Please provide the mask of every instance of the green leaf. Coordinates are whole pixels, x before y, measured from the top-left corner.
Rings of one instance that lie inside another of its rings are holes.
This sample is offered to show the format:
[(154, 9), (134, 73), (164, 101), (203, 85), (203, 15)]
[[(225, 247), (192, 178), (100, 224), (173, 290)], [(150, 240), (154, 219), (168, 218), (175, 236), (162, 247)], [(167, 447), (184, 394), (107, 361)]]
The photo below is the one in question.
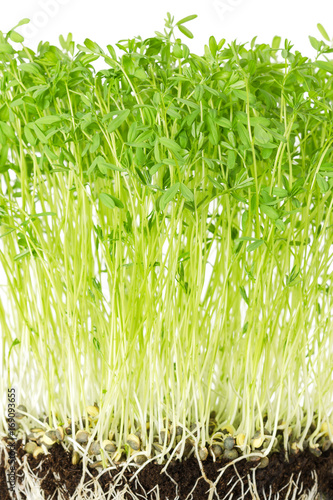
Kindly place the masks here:
[(219, 140), (219, 133), (211, 116), (209, 115), (207, 115), (207, 126), (210, 133), (209, 136), (209, 141), (210, 141), (212, 145), (216, 146), (218, 144)]
[(224, 187), (213, 178), (209, 175), (207, 175), (207, 177), (217, 189), (224, 191), (225, 189)]
[(164, 192), (160, 199), (160, 207), (162, 211), (163, 211), (169, 202), (172, 201), (178, 192), (180, 185), (180, 184), (181, 183), (177, 182)]
[(330, 41), (330, 39), (326, 31), (323, 26), (319, 23), (318, 22), (317, 27), (323, 37), (326, 41)]
[(244, 126), (244, 125), (239, 122), (237, 124), (237, 129), (240, 139), (242, 143), (246, 148), (250, 148), (250, 140), (248, 131)]
[(13, 53), (15, 52), (13, 48), (9, 43), (5, 42), (6, 43), (0, 43), (0, 53), (14, 54)]
[(258, 239), (257, 238), (254, 242), (249, 245), (246, 249), (247, 252), (251, 252), (255, 250), (261, 246), (264, 242), (264, 240)]
[(2, 238), (11, 233), (16, 230), (14, 229), (16, 228), (12, 228), (10, 229), (4, 233), (0, 234), (0, 238)]
[(57, 214), (54, 212), (38, 212), (40, 213), (32, 214), (28, 218), (32, 220), (36, 218), (47, 216), (54, 216)]
[(230, 191), (241, 189), (244, 189), (253, 185), (254, 183), (254, 178), (249, 177), (249, 178), (246, 179), (240, 182), (235, 185), (234, 186)]
[(218, 48), (216, 40), (214, 36), (210, 36), (209, 41), (209, 46), (212, 56), (215, 57), (217, 52)]
[(158, 163), (154, 165), (152, 165), (154, 166), (149, 169), (150, 175), (154, 175), (159, 169), (161, 167), (165, 164), (163, 163)]
[(309, 36), (309, 39), (311, 44), (314, 49), (318, 51), (320, 47), (320, 42), (315, 38), (311, 36)]
[(239, 286), (240, 293), (242, 297), (245, 301), (247, 304), (248, 306), (249, 304), (249, 300), (245, 289), (244, 286)]
[(9, 34), (9, 37), (13, 42), (20, 43), (24, 41), (24, 37), (15, 31), (12, 30)]
[(170, 107), (167, 110), (167, 114), (173, 118), (177, 119), (181, 119), (181, 117), (180, 113), (177, 112), (174, 108)]
[(264, 144), (269, 143), (272, 138), (272, 136), (268, 133), (258, 124), (257, 123), (254, 127), (254, 134), (256, 141), (260, 144)]
[(228, 170), (232, 170), (235, 167), (236, 155), (235, 151), (229, 150), (227, 154), (227, 166)]
[(213, 118), (214, 122), (218, 125), (225, 128), (230, 129), (232, 128), (232, 125), (230, 120), (226, 118), (222, 117), (215, 117), (217, 118)]
[(244, 81), (240, 80), (230, 85), (230, 89), (231, 88), (235, 90), (241, 89), (245, 87), (246, 85)]
[(93, 337), (93, 343), (96, 350), (101, 354), (102, 354), (101, 352), (100, 343), (96, 337)]
[(317, 67), (323, 70), (333, 74), (333, 62), (331, 61), (317, 61), (316, 64)]
[(99, 133), (96, 133), (93, 137), (92, 143), (91, 144), (89, 148), (89, 152), (93, 154), (93, 152), (94, 154), (99, 147), (100, 145), (100, 137)]
[(277, 211), (272, 207), (264, 204), (260, 204), (260, 208), (263, 213), (267, 215), (270, 219), (275, 220), (279, 218), (279, 215)]
[(23, 19), (19, 21), (19, 23), (12, 29), (16, 29), (16, 28), (29, 23), (30, 21), (30, 19), (28, 18), (23, 18)]
[(184, 35), (191, 39), (194, 37), (192, 32), (185, 27), (186, 26), (179, 25), (178, 28)]
[(8, 358), (10, 357), (12, 349), (17, 345), (20, 344), (20, 340), (19, 340), (16, 338), (15, 338), (11, 345), (11, 346), (8, 353)]
[(99, 199), (102, 203), (104, 205), (107, 207), (112, 209), (116, 207), (120, 208), (124, 208), (124, 206), (122, 202), (118, 199), (112, 195), (105, 193), (100, 193), (99, 195)]
[(15, 136), (16, 138), (14, 131), (6, 122), (0, 121), (0, 129), (5, 135), (7, 137), (10, 139), (15, 140)]
[(329, 185), (327, 181), (318, 173), (316, 175), (316, 180), (320, 190), (322, 193), (326, 193), (328, 191), (329, 187)]
[(110, 133), (114, 132), (117, 128), (119, 128), (122, 123), (126, 120), (130, 113), (130, 110), (126, 109), (119, 112), (117, 117), (112, 120), (109, 125), (107, 130)]
[(278, 50), (280, 46), (281, 41), (281, 37), (279, 36), (274, 36), (273, 39), (272, 43), (272, 47), (274, 50)]
[(176, 26), (178, 26), (195, 19), (199, 16), (195, 15), (191, 15), (186, 17), (181, 19), (181, 20), (176, 23)]
[(124, 169), (116, 165), (106, 162), (103, 157), (99, 156), (96, 159), (97, 164), (102, 173), (105, 173), (105, 169), (108, 169), (121, 172), (126, 172), (126, 169)]
[(45, 135), (39, 128), (35, 123), (31, 123), (33, 124), (29, 124), (33, 129), (37, 137), (43, 144), (47, 144), (47, 139)]
[(158, 141), (168, 149), (175, 153), (178, 153), (181, 149), (181, 148), (174, 140), (164, 137), (160, 137)]
[(51, 125), (55, 123), (58, 123), (62, 121), (62, 117), (61, 117), (58, 115), (51, 115), (47, 116), (44, 116), (36, 120), (35, 123), (38, 125)]
[(194, 200), (194, 195), (191, 189), (188, 188), (184, 183), (180, 183), (180, 190), (184, 198), (188, 201), (193, 202)]
[(117, 56), (115, 50), (112, 45), (107, 45), (107, 48), (113, 60), (117, 61)]
[(16, 261), (20, 260), (25, 257), (25, 256), (30, 255), (30, 251), (31, 250), (27, 249), (23, 251), (18, 254), (17, 253), (14, 257), (14, 261)]
[(278, 197), (283, 198), (287, 196), (288, 196), (288, 191), (286, 189), (277, 187), (273, 187), (272, 192), (273, 195)]
[(24, 128), (24, 134), (26, 138), (27, 141), (32, 145), (36, 145), (36, 141), (37, 142), (35, 137), (28, 126), (26, 125)]
[(41, 76), (38, 65), (34, 63), (22, 63), (18, 68), (23, 71), (36, 76)]
[(286, 229), (286, 225), (284, 223), (281, 219), (278, 219), (274, 221), (275, 226), (281, 231), (284, 231)]
[(94, 42), (87, 38), (84, 41), (84, 45), (90, 50), (93, 52), (98, 52), (96, 53), (102, 54), (103, 52), (101, 48), (98, 44)]
[(255, 96), (252, 94), (250, 92), (248, 96), (247, 93), (247, 92), (242, 90), (238, 90), (234, 89), (233, 91), (232, 89), (232, 94), (239, 99), (246, 101), (247, 101), (248, 98), (250, 104), (254, 104), (256, 100)]

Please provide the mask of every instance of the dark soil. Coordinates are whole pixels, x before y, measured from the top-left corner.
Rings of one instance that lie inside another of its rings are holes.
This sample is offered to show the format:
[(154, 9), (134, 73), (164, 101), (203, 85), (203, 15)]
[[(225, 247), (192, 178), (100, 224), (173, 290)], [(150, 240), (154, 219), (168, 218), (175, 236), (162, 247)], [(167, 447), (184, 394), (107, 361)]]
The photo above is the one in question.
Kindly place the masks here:
[[(309, 490), (314, 484), (312, 471), (317, 471), (319, 492), (323, 494), (326, 500), (333, 500), (333, 448), (323, 453), (320, 457), (316, 457), (308, 451), (289, 457), (289, 463), (285, 461), (284, 453), (276, 453), (271, 456), (269, 464), (265, 469), (257, 469), (255, 473), (257, 488), (260, 498), (264, 499), (263, 489), (268, 499), (271, 490), (272, 497), (288, 483), (292, 474), (295, 482), (301, 472), (299, 484), (303, 483), (303, 492)], [(68, 491), (67, 498), (73, 494), (82, 476), (82, 465), (72, 465), (71, 456), (60, 444), (56, 444), (51, 449), (49, 454), (40, 458), (27, 457), (32, 470), (41, 480), (41, 487), (44, 491), (46, 498), (51, 498), (59, 487), (64, 493), (63, 485)], [(173, 500), (177, 497), (175, 483), (164, 473), (160, 474), (162, 466), (150, 462), (138, 475), (139, 482), (130, 480), (138, 466), (134, 466), (126, 470), (120, 489), (127, 483), (133, 493), (144, 495), (158, 485), (161, 500)], [(192, 493), (192, 500), (207, 500), (209, 485), (202, 477), (197, 460), (193, 456), (182, 462), (172, 462), (168, 468), (167, 472), (178, 485), (178, 500), (184, 500), (196, 484), (195, 488)], [(242, 493), (241, 483), (237, 479), (235, 467), (243, 481), (244, 493), (248, 488), (248, 477), (252, 480), (253, 469), (257, 466), (243, 459), (234, 466), (229, 467), (220, 480), (217, 486), (217, 491), (221, 499), (228, 493), (234, 484), (233, 499), (238, 498)], [(226, 464), (225, 460), (215, 462), (209, 457), (204, 463), (204, 470), (208, 479), (215, 481), (222, 466)], [(0, 455), (0, 500), (10, 500), (14, 498), (9, 495), (5, 478), (4, 457)], [(104, 492), (108, 492), (114, 477), (122, 468), (118, 468), (114, 470), (106, 472), (98, 479)], [(20, 440), (16, 442), (17, 456), (20, 461), (25, 453)], [(17, 481), (21, 483), (23, 472), (17, 466), (16, 475)], [(279, 499), (284, 500), (287, 488), (280, 493)], [(90, 469), (95, 478), (98, 474), (98, 470)], [(251, 500), (251, 494), (247, 493), (244, 498)], [(55, 479), (53, 471), (59, 475), (60, 479)], [(157, 498), (153, 493), (149, 498)], [(133, 497), (127, 494), (128, 500)]]

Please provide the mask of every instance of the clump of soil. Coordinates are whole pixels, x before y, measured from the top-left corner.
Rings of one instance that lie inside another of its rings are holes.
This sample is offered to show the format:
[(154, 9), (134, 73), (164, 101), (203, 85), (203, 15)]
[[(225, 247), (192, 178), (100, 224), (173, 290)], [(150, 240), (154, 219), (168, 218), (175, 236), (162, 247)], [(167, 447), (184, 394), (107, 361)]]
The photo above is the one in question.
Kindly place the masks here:
[[(249, 490), (249, 485), (253, 480), (253, 469), (255, 469), (256, 487), (261, 500), (270, 495), (272, 499), (279, 491), (281, 500), (285, 499), (288, 488), (282, 489), (289, 484), (291, 475), (300, 486), (303, 482), (302, 493), (311, 490), (315, 483), (315, 471), (318, 483), (318, 491), (328, 500), (333, 500), (333, 449), (329, 449), (317, 457), (307, 450), (290, 456), (288, 463), (283, 452), (271, 454), (267, 468), (259, 469), (253, 462), (242, 460), (227, 468), (216, 486), (218, 495), (222, 498), (232, 489), (235, 499), (246, 493), (242, 498), (251, 500), (252, 496)], [(160, 500), (184, 500), (192, 493), (192, 500), (208, 500), (209, 485), (202, 476), (197, 459), (192, 456), (186, 460), (171, 462), (166, 473), (160, 473), (164, 466), (153, 462), (149, 463), (138, 473), (138, 481), (130, 481), (139, 466), (134, 465), (126, 468), (118, 487), (121, 492), (125, 485), (135, 494), (150, 498), (148, 492), (158, 485), (159, 496)], [(46, 498), (51, 498), (59, 488), (65, 498), (71, 499), (82, 477), (82, 464), (72, 465), (72, 455), (60, 444), (55, 444), (46, 455), (35, 458), (24, 451), (22, 440), (18, 440), (16, 444), (18, 464), (27, 461), (33, 473), (41, 480), (40, 485)], [(101, 475), (94, 469), (89, 469), (92, 476), (97, 479), (104, 493), (106, 493), (123, 467), (119, 465)], [(214, 482), (220, 474), (221, 468), (229, 462), (224, 458), (215, 462), (209, 457), (203, 463), (203, 469), (208, 479)], [(4, 454), (3, 450), (0, 454), (0, 484), (1, 500), (12, 500), (7, 487)], [(17, 481), (22, 484), (24, 473), (22, 466), (18, 466), (16, 472)], [(133, 497), (127, 492), (124, 498), (129, 500)], [(151, 498), (156, 498), (155, 494)]]

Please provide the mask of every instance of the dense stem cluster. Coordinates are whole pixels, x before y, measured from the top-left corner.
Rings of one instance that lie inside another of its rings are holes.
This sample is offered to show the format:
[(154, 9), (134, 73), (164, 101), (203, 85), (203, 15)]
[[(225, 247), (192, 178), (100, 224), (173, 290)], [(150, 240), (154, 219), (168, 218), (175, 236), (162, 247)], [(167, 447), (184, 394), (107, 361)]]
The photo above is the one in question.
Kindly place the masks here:
[[(216, 410), (216, 426), (233, 426), (236, 435), (244, 435), (238, 447), (248, 453), (256, 433), (272, 435), (264, 453), (270, 453), (278, 430), (283, 430), (285, 448), (290, 437), (302, 449), (306, 438), (313, 447), (328, 431), (331, 441), (333, 387), (332, 268), (333, 217), (332, 212), (333, 162), (332, 63), (325, 55), (331, 49), (318, 41), (318, 58), (314, 62), (294, 51), (287, 40), (282, 51), (277, 36), (272, 44), (228, 45), (211, 37), (202, 57), (194, 54), (174, 35), (176, 27), (168, 16), (165, 32), (143, 41), (140, 37), (118, 43), (119, 54), (111, 45), (105, 50), (89, 39), (75, 48), (70, 36), (60, 39), (61, 48), (41, 42), (36, 53), (24, 45), (13, 49), (13, 32), (0, 37), (0, 256), (1, 286), (0, 293), (1, 357), (7, 371), (0, 384), (3, 395), (7, 386), (15, 385), (30, 414), (39, 420), (45, 411), (51, 428), (72, 421), (88, 426), (86, 407), (96, 402), (100, 411), (93, 435), (104, 440), (111, 430), (117, 443), (125, 442), (127, 434), (150, 425), (142, 446), (150, 453), (155, 437), (169, 422), (181, 427), (203, 447), (209, 438), (210, 413)], [(170, 451), (176, 435), (161, 441), (162, 451)], [(97, 59), (105, 62), (106, 69), (96, 72), (92, 64)], [(6, 429), (5, 414), (0, 407), (0, 419)], [(183, 34), (191, 35), (180, 22)]]

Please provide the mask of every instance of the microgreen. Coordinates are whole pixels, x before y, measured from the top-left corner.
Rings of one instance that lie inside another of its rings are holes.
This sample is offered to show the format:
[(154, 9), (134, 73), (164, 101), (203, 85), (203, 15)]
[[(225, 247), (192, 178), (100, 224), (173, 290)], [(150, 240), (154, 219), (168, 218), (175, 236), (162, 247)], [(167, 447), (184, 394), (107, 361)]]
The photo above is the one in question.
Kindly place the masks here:
[[(51, 422), (81, 419), (88, 405), (97, 400), (100, 410), (96, 433), (105, 440), (110, 429), (121, 443), (133, 428), (150, 428), (145, 446), (151, 454), (155, 430), (163, 429), (163, 417), (187, 430), (195, 422), (200, 443), (207, 442), (210, 411), (215, 410), (217, 424), (233, 426), (238, 434), (244, 435), (240, 449), (246, 452), (256, 431), (266, 429), (275, 437), (280, 419), (285, 422), (284, 433), (288, 438), (289, 427), (302, 445), (314, 420), (313, 443), (319, 438), (321, 424), (332, 420), (333, 383), (332, 320), (333, 163), (332, 64), (326, 30), (318, 26), (325, 41), (309, 40), (318, 53), (315, 62), (299, 54), (289, 41), (274, 37), (272, 44), (228, 44), (211, 36), (202, 56), (195, 55), (177, 35), (193, 36), (185, 25), (197, 16), (189, 16), (176, 23), (168, 13), (164, 33), (156, 32), (154, 37), (123, 40), (105, 49), (89, 39), (75, 47), (72, 37), (60, 37), (60, 48), (41, 41), (36, 52), (25, 46), (16, 30), (0, 36), (0, 257), (3, 285), (0, 291), (1, 356), (9, 374), (0, 380), (3, 395), (8, 384), (15, 382), (35, 418), (45, 411)], [(106, 66), (97, 72), (92, 63), (99, 58)], [(161, 445), (164, 452), (172, 446), (165, 439)], [(0, 419), (5, 429), (5, 414), (0, 408)]]

